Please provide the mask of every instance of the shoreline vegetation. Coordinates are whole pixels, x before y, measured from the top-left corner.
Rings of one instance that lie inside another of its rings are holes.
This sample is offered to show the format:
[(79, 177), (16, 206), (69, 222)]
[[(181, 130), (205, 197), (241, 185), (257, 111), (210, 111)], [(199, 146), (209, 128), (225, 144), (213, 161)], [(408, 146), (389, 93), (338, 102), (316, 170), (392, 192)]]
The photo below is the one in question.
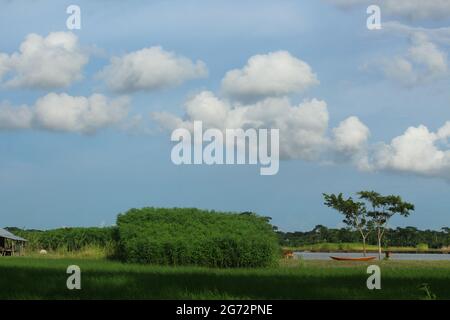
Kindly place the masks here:
[[(284, 246), (281, 248), (285, 251), (304, 252), (331, 252), (354, 253), (363, 253), (363, 245), (360, 243), (318, 243), (314, 244), (308, 244), (296, 246)], [(428, 248), (427, 246), (407, 247), (391, 246), (393, 247), (388, 247), (382, 248), (382, 252), (401, 253), (443, 254), (450, 254), (450, 247), (436, 248)], [(378, 247), (375, 245), (366, 245), (366, 253), (378, 253)]]
[[(111, 257), (113, 253), (111, 247), (103, 247), (95, 245), (88, 245), (75, 250), (69, 251), (64, 247), (57, 248), (48, 250), (47, 254), (44, 256), (36, 249), (24, 251), (24, 256), (38, 258), (47, 257), (56, 259), (73, 258), (102, 259), (107, 259)], [(282, 246), (280, 252), (280, 257), (283, 252), (300, 252), (323, 253), (363, 253), (362, 244), (354, 243), (323, 243), (319, 244), (315, 244), (298, 246)], [(389, 247), (383, 248), (383, 252), (398, 253), (423, 254), (450, 254), (450, 248), (434, 249), (427, 249), (411, 247)], [(378, 253), (378, 248), (373, 245), (368, 245), (366, 251), (368, 253)]]

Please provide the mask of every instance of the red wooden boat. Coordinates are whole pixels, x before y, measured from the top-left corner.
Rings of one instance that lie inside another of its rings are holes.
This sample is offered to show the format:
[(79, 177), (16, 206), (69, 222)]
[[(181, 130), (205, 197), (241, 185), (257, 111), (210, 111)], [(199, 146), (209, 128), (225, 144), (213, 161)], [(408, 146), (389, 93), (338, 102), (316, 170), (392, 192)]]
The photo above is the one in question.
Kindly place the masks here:
[(355, 257), (357, 258), (349, 257), (342, 257), (330, 256), (331, 259), (339, 261), (368, 261), (372, 260), (376, 258), (375, 256), (361, 257)]

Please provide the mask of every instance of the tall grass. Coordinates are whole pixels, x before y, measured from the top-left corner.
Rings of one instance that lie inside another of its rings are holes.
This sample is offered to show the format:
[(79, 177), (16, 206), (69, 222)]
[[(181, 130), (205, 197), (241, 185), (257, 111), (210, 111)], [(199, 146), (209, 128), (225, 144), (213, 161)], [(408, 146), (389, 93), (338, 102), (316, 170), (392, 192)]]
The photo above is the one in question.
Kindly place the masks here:
[(103, 246), (93, 245), (87, 245), (77, 250), (68, 251), (65, 245), (54, 249), (49, 250), (44, 254), (40, 253), (40, 250), (31, 250), (29, 249), (25, 250), (24, 254), (26, 257), (41, 258), (77, 258), (84, 259), (82, 258), (93, 259), (105, 259), (109, 257), (113, 254), (114, 250), (112, 245)]
[(34, 251), (43, 249), (49, 251), (66, 251), (68, 252), (79, 251), (86, 247), (92, 246), (97, 247), (110, 247), (113, 240), (114, 227), (100, 228), (91, 227), (85, 228), (78, 227), (76, 228), (62, 228), (43, 231), (35, 230), (14, 230), (14, 233), (28, 240), (26, 245), (28, 250)]
[(133, 209), (117, 217), (117, 257), (128, 262), (168, 265), (196, 265), (212, 267), (255, 267), (270, 266), (277, 260), (279, 253), (277, 237), (267, 219), (253, 214), (240, 214), (224, 213), (194, 209), (186, 209), (174, 208), (170, 209), (152, 208), (145, 208), (141, 209)]

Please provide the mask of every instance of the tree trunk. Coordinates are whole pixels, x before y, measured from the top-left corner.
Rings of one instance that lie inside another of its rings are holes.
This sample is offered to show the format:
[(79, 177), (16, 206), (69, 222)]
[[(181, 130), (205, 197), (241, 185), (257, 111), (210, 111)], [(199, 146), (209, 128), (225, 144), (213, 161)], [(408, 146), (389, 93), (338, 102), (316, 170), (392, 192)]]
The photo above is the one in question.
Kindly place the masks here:
[(382, 254), (381, 247), (381, 239), (382, 235), (379, 229), (378, 232), (378, 250), (379, 260), (383, 259), (381, 258)]
[(362, 238), (363, 240), (363, 255), (365, 258), (366, 254), (366, 237), (363, 236)]

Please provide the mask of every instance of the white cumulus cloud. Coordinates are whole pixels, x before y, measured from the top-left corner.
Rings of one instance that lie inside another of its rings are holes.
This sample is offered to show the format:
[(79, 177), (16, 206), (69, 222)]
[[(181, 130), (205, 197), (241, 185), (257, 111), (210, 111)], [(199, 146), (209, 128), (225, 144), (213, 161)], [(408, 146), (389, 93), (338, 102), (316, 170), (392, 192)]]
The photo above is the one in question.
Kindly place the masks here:
[(4, 77), (4, 86), (12, 88), (26, 88), (47, 89), (65, 87), (82, 78), (82, 68), (88, 61), (87, 55), (82, 52), (78, 44), (78, 39), (73, 33), (67, 32), (54, 32), (45, 37), (33, 33), (28, 35), (25, 40), (21, 43), (19, 51), (9, 55), (4, 53), (0, 53), (0, 80)]
[(448, 122), (436, 132), (430, 131), (426, 126), (410, 127), (401, 135), (395, 138), (388, 144), (381, 144), (377, 149), (374, 155), (374, 160), (373, 167), (377, 169), (416, 174), (425, 176), (440, 177), (450, 179), (450, 150), (446, 142), (450, 136), (450, 122)]
[(303, 91), (308, 88), (319, 83), (317, 77), (307, 63), (293, 56), (288, 51), (278, 51), (266, 54), (259, 54), (251, 57), (242, 69), (237, 69), (227, 72), (222, 82), (222, 91), (228, 96), (234, 99), (246, 102), (260, 100), (269, 97), (277, 97)]
[(194, 62), (187, 58), (164, 50), (158, 46), (146, 48), (133, 52), (127, 54), (121, 57), (113, 57), (108, 65), (98, 74), (99, 78), (103, 79), (111, 90), (119, 92), (151, 91), (176, 86), (188, 80), (199, 78), (206, 77), (208, 73), (205, 63), (201, 61)]
[(163, 127), (169, 130), (173, 130), (181, 127), (191, 129), (194, 121), (202, 121), (204, 128), (232, 129), (241, 128), (270, 128), (279, 129), (280, 135), (280, 154), (282, 158), (307, 159), (315, 159), (320, 153), (321, 149), (325, 147), (327, 143), (328, 114), (326, 102), (314, 99), (305, 101), (297, 105), (292, 105), (288, 98), (268, 98), (253, 104), (239, 104), (219, 99), (212, 92), (204, 91), (187, 101), (185, 107), (185, 116), (182, 118), (166, 112), (153, 113), (153, 118)]
[(73, 96), (63, 93), (62, 94), (50, 93), (43, 97), (39, 98), (33, 106), (25, 106), (15, 107), (4, 104), (0, 105), (0, 130), (21, 129), (39, 129), (66, 132), (93, 133), (99, 129), (119, 123), (127, 117), (129, 104), (128, 98), (123, 97), (111, 100), (100, 94), (94, 94), (89, 97), (79, 96)]
[(339, 123), (337, 127), (332, 129), (333, 135), (333, 147), (337, 154), (337, 157), (347, 161), (349, 160), (356, 165), (359, 169), (366, 170), (370, 167), (368, 156), (368, 140), (370, 136), (370, 130), (357, 116), (352, 116)]
[(355, 116), (351, 116), (343, 121), (335, 128), (333, 130), (335, 145), (336, 149), (346, 153), (352, 153), (361, 150), (365, 148), (370, 135), (370, 131), (368, 127), (364, 124)]

